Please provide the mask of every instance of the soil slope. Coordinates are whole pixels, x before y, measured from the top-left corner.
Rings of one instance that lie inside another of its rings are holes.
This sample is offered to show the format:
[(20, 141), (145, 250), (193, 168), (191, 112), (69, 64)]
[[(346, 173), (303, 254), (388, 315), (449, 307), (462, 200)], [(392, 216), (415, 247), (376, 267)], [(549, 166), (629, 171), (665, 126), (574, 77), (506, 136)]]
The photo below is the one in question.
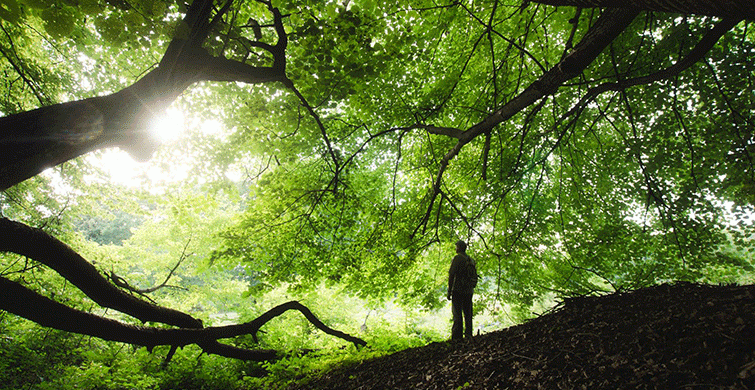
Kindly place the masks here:
[(569, 298), (554, 311), (521, 325), (476, 337), (472, 342), (443, 342), (408, 350), (327, 373), (318, 381), (307, 385), (308, 389), (625, 389), (755, 389), (755, 286), (716, 286), (679, 283), (656, 286), (628, 293), (619, 293), (598, 297)]

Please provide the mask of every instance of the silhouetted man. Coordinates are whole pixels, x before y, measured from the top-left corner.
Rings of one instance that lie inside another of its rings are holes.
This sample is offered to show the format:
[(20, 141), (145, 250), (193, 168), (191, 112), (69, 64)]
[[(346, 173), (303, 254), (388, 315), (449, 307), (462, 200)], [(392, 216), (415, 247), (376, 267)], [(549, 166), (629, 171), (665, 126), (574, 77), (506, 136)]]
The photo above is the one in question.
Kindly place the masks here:
[(472, 323), (472, 296), (478, 279), (475, 262), (471, 257), (466, 254), (467, 244), (461, 240), (456, 243), (456, 254), (452, 261), (449, 271), (448, 288), (447, 297), (452, 303), (453, 324), (452, 329), (452, 340), (460, 339), (464, 336), (471, 340), (473, 334)]

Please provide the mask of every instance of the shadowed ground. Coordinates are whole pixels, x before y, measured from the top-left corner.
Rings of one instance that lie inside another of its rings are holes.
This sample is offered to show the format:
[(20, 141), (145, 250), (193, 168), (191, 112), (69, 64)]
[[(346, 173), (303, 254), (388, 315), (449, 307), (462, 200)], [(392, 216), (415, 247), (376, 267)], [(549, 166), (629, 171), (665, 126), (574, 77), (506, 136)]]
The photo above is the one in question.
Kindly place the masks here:
[(319, 381), (307, 384), (305, 388), (330, 389), (535, 389), (755, 389), (755, 286), (713, 286), (679, 283), (662, 285), (626, 293), (617, 293), (600, 297), (584, 297), (568, 299), (552, 312), (521, 325), (477, 337), (474, 343), (435, 343), (326, 373)]

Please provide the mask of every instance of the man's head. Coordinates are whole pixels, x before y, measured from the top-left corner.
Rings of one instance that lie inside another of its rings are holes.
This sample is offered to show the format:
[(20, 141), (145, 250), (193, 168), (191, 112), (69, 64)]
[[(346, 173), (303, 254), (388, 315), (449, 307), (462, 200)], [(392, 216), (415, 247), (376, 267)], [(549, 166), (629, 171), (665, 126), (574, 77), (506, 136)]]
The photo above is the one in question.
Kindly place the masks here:
[(462, 253), (466, 251), (467, 247), (467, 246), (466, 242), (460, 240), (456, 242), (456, 252), (458, 253)]

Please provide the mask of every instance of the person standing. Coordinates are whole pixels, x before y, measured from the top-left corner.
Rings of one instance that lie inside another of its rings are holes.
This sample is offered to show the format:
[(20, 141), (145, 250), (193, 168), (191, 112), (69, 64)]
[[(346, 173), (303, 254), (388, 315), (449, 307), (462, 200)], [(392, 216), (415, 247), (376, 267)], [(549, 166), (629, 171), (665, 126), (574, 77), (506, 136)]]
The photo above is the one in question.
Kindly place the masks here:
[(456, 254), (453, 259), (450, 266), (449, 271), (447, 299), (451, 300), (452, 306), (453, 323), (452, 328), (452, 340), (462, 339), (464, 337), (471, 339), (473, 334), (472, 323), (472, 299), (478, 278), (475, 261), (471, 257), (466, 254), (467, 245), (466, 242), (459, 240), (456, 244)]

